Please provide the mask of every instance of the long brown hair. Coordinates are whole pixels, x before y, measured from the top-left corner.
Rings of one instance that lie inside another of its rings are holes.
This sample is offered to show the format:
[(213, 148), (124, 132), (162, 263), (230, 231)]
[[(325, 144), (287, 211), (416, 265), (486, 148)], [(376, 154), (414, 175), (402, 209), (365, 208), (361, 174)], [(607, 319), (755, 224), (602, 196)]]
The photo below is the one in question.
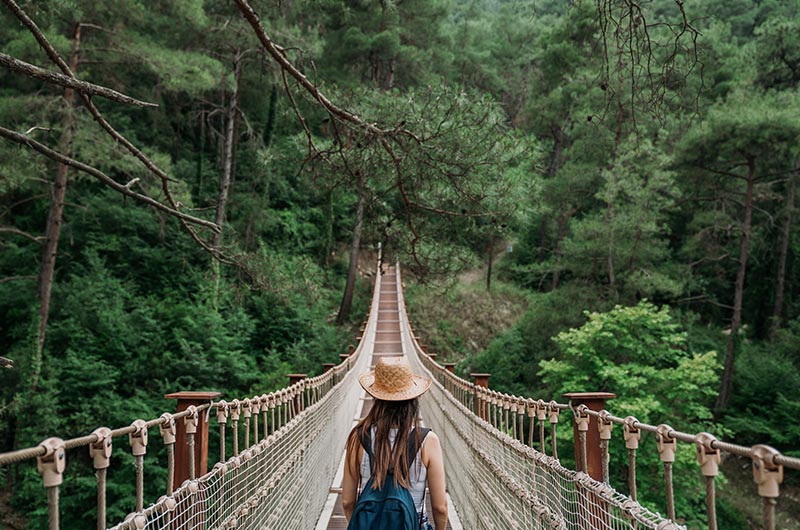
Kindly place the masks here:
[[(410, 433), (413, 427), (417, 439), (415, 444), (419, 448), (421, 441), (418, 415), (419, 407), (417, 398), (411, 400), (401, 401), (387, 401), (375, 399), (370, 411), (351, 432), (347, 441), (347, 453), (354, 455), (361, 444), (362, 432), (366, 440), (370, 438), (371, 429), (375, 427), (375, 436), (373, 445), (375, 458), (372, 464), (373, 488), (380, 490), (383, 486), (386, 478), (392, 470), (395, 484), (410, 489), (409, 471), (411, 466), (407, 452)], [(397, 430), (393, 449), (389, 435), (391, 429)]]

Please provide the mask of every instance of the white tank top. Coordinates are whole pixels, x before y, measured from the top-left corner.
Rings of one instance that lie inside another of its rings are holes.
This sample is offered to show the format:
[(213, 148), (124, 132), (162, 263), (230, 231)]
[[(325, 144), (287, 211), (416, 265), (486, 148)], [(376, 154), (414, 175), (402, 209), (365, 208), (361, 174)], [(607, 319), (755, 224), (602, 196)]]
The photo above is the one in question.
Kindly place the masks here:
[[(417, 513), (423, 513), (425, 509), (423, 505), (427, 474), (427, 468), (422, 464), (421, 457), (421, 446), (416, 455), (414, 465), (410, 468), (409, 479), (411, 487), (409, 491), (412, 495)], [(362, 492), (371, 476), (371, 464), (369, 456), (366, 451), (362, 451), (362, 457), (359, 468), (361, 479), (360, 485)], [(397, 429), (391, 429), (389, 435), (390, 443), (393, 448), (396, 437)], [(375, 428), (373, 427), (370, 433), (371, 443), (374, 451), (374, 442)]]

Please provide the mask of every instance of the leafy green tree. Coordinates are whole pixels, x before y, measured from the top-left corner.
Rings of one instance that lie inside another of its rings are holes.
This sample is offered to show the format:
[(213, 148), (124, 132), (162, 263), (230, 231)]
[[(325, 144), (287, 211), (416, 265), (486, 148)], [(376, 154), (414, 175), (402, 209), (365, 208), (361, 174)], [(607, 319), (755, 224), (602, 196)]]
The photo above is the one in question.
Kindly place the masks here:
[(683, 289), (680, 268), (669, 262), (668, 229), (668, 216), (679, 196), (674, 173), (667, 168), (672, 161), (649, 141), (630, 138), (611, 166), (601, 172), (601, 183), (595, 196), (604, 207), (573, 221), (571, 234), (565, 239), (561, 266), (574, 278), (596, 284), (606, 283), (611, 300), (620, 299), (630, 302), (643, 297), (680, 295)]
[[(555, 396), (568, 392), (608, 391), (619, 396), (608, 404), (609, 408), (616, 416), (633, 416), (646, 423), (680, 425), (682, 430), (712, 430), (710, 405), (715, 395), (718, 378), (716, 352), (689, 352), (686, 332), (673, 320), (667, 307), (659, 308), (644, 300), (631, 307), (617, 306), (605, 313), (586, 312), (587, 321), (580, 327), (561, 332), (553, 338), (561, 353), (560, 358), (541, 361), (540, 377)], [(675, 464), (675, 490), (682, 492), (676, 499), (676, 513), (692, 517), (701, 512), (702, 482), (697, 472), (693, 447), (681, 444)], [(659, 471), (661, 467), (654, 441), (645, 436), (642, 444), (652, 450), (640, 450), (637, 465), (640, 502), (662, 511), (663, 485)], [(615, 465), (611, 484), (625, 492), (627, 476), (624, 466)], [(613, 462), (626, 462), (625, 450), (623, 444), (611, 444)]]
[(401, 2), (386, 0), (375, 2), (360, 0), (330, 3), (324, 11), (327, 16), (327, 37), (322, 59), (326, 72), (338, 71), (339, 82), (348, 83), (368, 83), (372, 86), (385, 90), (396, 88), (405, 89), (421, 85), (447, 69), (451, 60), (449, 56), (451, 48), (442, 27), (447, 15), (446, 2), (439, 0), (408, 0)]

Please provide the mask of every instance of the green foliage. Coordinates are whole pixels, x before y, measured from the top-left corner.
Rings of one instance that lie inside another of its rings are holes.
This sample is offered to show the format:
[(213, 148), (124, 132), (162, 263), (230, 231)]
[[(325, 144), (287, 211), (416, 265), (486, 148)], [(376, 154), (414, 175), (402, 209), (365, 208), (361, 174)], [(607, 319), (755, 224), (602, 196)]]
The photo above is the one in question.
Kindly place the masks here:
[[(736, 380), (733, 401), (724, 421), (725, 425), (732, 430), (743, 444), (756, 444), (770, 439), (770, 444), (795, 456), (800, 455), (796, 442), (800, 433), (800, 426), (797, 421), (800, 407), (793, 390), (800, 387), (800, 321), (794, 320), (786, 330), (781, 330), (776, 340), (768, 344), (747, 342), (737, 360), (735, 368)], [(780, 382), (776, 385), (775, 374), (780, 374)]]
[[(16, 360), (16, 369), (0, 371), (0, 450), (34, 444), (55, 432), (82, 435), (102, 423), (116, 426), (172, 408), (162, 394), (179, 389), (219, 389), (231, 398), (284, 386), (286, 372), (316, 373), (346, 349), (350, 330), (331, 325), (343, 287), (358, 195), (354, 172), (363, 174), (366, 199), (362, 248), (381, 242), (390, 257), (400, 257), (408, 276), (449, 279), (486, 261), (488, 247), (512, 243), (515, 251), (496, 264), (492, 293), (481, 291), (482, 280), (446, 296), (434, 290), (408, 296), (431, 348), (460, 361), (459, 371), (490, 371), (493, 389), (550, 400), (565, 391), (608, 389), (618, 394), (613, 411), (655, 423), (670, 421), (679, 429), (734, 433), (741, 443), (765, 442), (796, 452), (799, 325), (797, 207), (789, 208), (790, 176), (798, 157), (798, 2), (713, 0), (685, 6), (688, 21), (702, 32), (694, 43), (669, 31), (681, 29), (678, 4), (651, 2), (640, 5), (653, 42), (629, 49), (603, 21), (602, 8), (624, 4), (548, 0), (260, 1), (256, 6), (271, 37), (331, 101), (386, 129), (405, 127), (417, 136), (386, 137), (397, 158), (359, 128), (333, 130), (330, 116), (290, 81), (291, 100), (279, 73), (233, 5), (195, 0), (163, 2), (61, 0), (22, 3), (63, 56), (69, 57), (75, 22), (84, 22), (77, 76), (160, 105), (144, 110), (94, 98), (105, 118), (169, 174), (171, 195), (187, 213), (213, 219), (224, 155), (225, 115), (235, 85), (233, 58), (243, 58), (233, 175), (223, 227), (225, 247), (248, 271), (216, 265), (173, 220), (107, 190), (93, 179), (70, 169), (40, 390), (30, 394), (26, 378), (36, 370), (37, 282), (42, 246), (19, 232), (0, 231), (0, 355)], [(133, 188), (164, 200), (162, 183), (101, 130), (83, 106), (65, 107), (62, 88), (0, 71), (0, 125), (24, 133), (59, 150), (66, 116), (77, 119), (69, 154), (100, 169), (122, 184), (140, 178)], [(55, 163), (3, 139), (0, 143), (0, 225), (41, 238), (48, 213)], [(749, 160), (757, 170), (743, 319), (731, 407), (716, 425), (708, 414), (718, 372), (715, 352), (726, 340), (742, 225), (741, 193)], [(87, 466), (69, 465), (62, 519), (77, 528), (92, 525), (93, 481)], [(8, 10), (0, 10), (0, 48), (6, 53), (53, 70), (36, 42)], [(689, 447), (678, 456), (679, 513), (691, 527), (703, 524), (700, 485)], [(20, 468), (12, 501), (32, 529), (46, 526), (36, 471)], [(111, 517), (119, 521), (133, 505), (132, 459), (119, 451), (110, 473)], [(781, 329), (769, 339), (785, 221), (791, 213)], [(651, 451), (641, 457), (642, 497), (662, 513), (659, 463)], [(720, 502), (721, 528), (743, 526), (734, 500)], [(369, 281), (357, 281), (354, 321), (368, 309)], [(156, 498), (165, 477), (154, 469), (148, 498)], [(612, 482), (624, 491), (624, 467), (617, 467)]]
[[(711, 419), (708, 402), (716, 393), (716, 352), (693, 353), (687, 351), (687, 336), (672, 319), (668, 307), (658, 308), (644, 299), (633, 307), (617, 306), (605, 313), (586, 312), (587, 321), (583, 326), (560, 333), (553, 338), (561, 351), (560, 359), (541, 361), (540, 377), (559, 394), (569, 392), (604, 391), (617, 393), (622, 397), (614, 403), (614, 409), (623, 415), (634, 415), (642, 421), (660, 423), (663, 418), (679, 418), (694, 422)], [(681, 402), (676, 408), (675, 400), (679, 398)]]
[(637, 145), (631, 137), (610, 168), (602, 171), (599, 189), (594, 197), (606, 206), (604, 210), (597, 210), (572, 223), (572, 233), (565, 241), (560, 266), (577, 278), (591, 278), (595, 284), (607, 280), (612, 294), (626, 300), (635, 300), (642, 297), (660, 295), (675, 296), (684, 291), (680, 275), (680, 268), (666, 262), (669, 255), (667, 215), (680, 193), (674, 181), (674, 173), (666, 169), (669, 159), (663, 152), (659, 152), (649, 141), (644, 140)]
[[(608, 405), (616, 416), (633, 416), (646, 423), (680, 425), (683, 430), (712, 430), (710, 404), (716, 394), (719, 367), (715, 352), (699, 353), (688, 351), (687, 335), (672, 318), (668, 307), (659, 308), (644, 299), (633, 307), (617, 306), (604, 313), (586, 312), (587, 321), (581, 327), (560, 333), (553, 338), (560, 351), (559, 358), (541, 361), (539, 375), (553, 393), (609, 391), (619, 396)], [(676, 498), (678, 512), (684, 514), (699, 513), (702, 485), (698, 477), (693, 447), (679, 443), (674, 470), (675, 489), (683, 493)], [(656, 452), (642, 450), (639, 454), (637, 465), (641, 501), (652, 508), (662, 510), (662, 485), (658, 476), (661, 465)], [(612, 461), (624, 463), (627, 453), (622, 445), (612, 444)], [(615, 474), (613, 484), (624, 491), (626, 476), (621, 469)], [(642, 447), (653, 447), (652, 436), (644, 436)]]

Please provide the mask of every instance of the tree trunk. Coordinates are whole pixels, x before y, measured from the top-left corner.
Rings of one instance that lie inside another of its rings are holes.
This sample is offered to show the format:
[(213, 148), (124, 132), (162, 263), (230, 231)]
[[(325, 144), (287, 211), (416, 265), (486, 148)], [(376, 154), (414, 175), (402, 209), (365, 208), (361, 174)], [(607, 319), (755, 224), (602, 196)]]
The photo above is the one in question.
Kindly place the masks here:
[[(564, 128), (569, 121), (569, 116), (568, 114), (563, 127), (557, 128), (553, 127), (551, 131), (554, 141), (551, 156), (551, 163), (548, 172), (549, 179), (554, 179), (556, 176), (560, 167), (562, 154), (565, 141)], [(548, 215), (544, 214), (540, 223), (539, 244), (539, 248), (538, 257), (539, 261), (543, 261), (547, 254), (547, 235)], [(561, 229), (561, 225), (559, 222), (559, 229)]]
[(538, 261), (544, 261), (547, 253), (547, 241), (548, 215), (544, 214), (540, 222), (539, 239)]
[[(238, 113), (237, 103), (239, 99), (240, 83), (239, 85), (241, 64), (240, 58), (237, 53), (234, 63), (234, 69), (236, 81), (235, 93), (229, 100), (228, 110), (226, 116), (223, 156), (222, 163), (222, 172), (218, 197), (215, 215), (215, 222), (218, 226), (222, 227), (225, 217), (232, 177), (234, 145), (236, 141), (235, 130), (236, 117)], [(222, 242), (222, 231), (214, 234), (212, 245), (215, 249), (220, 249)]]
[[(35, 391), (38, 386), (47, 328), (58, 246), (62, 224), (66, 190), (68, 183), (68, 165), (58, 163), (56, 170), (55, 181), (53, 187), (45, 234), (46, 239), (42, 256), (38, 281), (39, 315), (37, 344), (32, 364), (29, 382), (31, 390)], [(75, 118), (73, 110), (76, 98), (74, 90), (65, 88), (64, 97), (66, 104), (59, 147), (59, 151), (64, 154), (69, 154), (74, 136)], [(74, 30), (69, 67), (73, 73), (77, 72), (81, 33), (81, 24), (77, 23)]]
[(489, 234), (488, 253), (487, 265), (486, 284), (486, 289), (488, 293), (491, 288), (491, 280), (493, 264), (494, 250), (495, 237), (494, 236), (494, 229), (492, 229)]
[(554, 252), (556, 259), (556, 268), (554, 272), (551, 286), (551, 290), (555, 290), (559, 287), (560, 277), (560, 260), (562, 253), (561, 245), (566, 233), (567, 222), (571, 214), (569, 210), (566, 209), (561, 212), (558, 221), (557, 237)]
[(715, 406), (715, 414), (720, 411), (728, 404), (733, 373), (733, 364), (737, 333), (741, 323), (741, 314), (746, 271), (748, 257), (754, 199), (755, 165), (755, 159), (751, 157), (748, 161), (748, 171), (744, 221), (742, 227), (742, 235), (740, 243), (739, 262), (735, 284), (734, 302), (730, 333), (727, 339), (724, 367), (720, 390)]
[(786, 211), (784, 221), (781, 232), (781, 243), (777, 270), (773, 313), (769, 333), (769, 339), (774, 339), (780, 326), (781, 321), (784, 296), (787, 258), (792, 226), (795, 195), (795, 182), (796, 174), (800, 169), (800, 158), (796, 164), (795, 171), (790, 174), (786, 192)]
[[(609, 238), (607, 259), (608, 277), (609, 285), (613, 292), (615, 289), (615, 273), (614, 254), (613, 256), (615, 242), (613, 230), (609, 230)], [(609, 228), (613, 226), (614, 210), (613, 204), (609, 203), (607, 206), (608, 219), (608, 226)]]
[(337, 324), (342, 325), (348, 318), (352, 303), (355, 286), (362, 228), (365, 203), (365, 181), (363, 176), (359, 173), (358, 177), (357, 190), (358, 195), (355, 220), (351, 245), (349, 267), (347, 280), (342, 300), (337, 318)]
[(334, 237), (333, 199), (333, 193), (331, 189), (327, 193), (324, 206), (325, 220), (325, 239), (323, 251), (324, 253), (323, 259), (326, 266), (331, 266), (335, 242)]

